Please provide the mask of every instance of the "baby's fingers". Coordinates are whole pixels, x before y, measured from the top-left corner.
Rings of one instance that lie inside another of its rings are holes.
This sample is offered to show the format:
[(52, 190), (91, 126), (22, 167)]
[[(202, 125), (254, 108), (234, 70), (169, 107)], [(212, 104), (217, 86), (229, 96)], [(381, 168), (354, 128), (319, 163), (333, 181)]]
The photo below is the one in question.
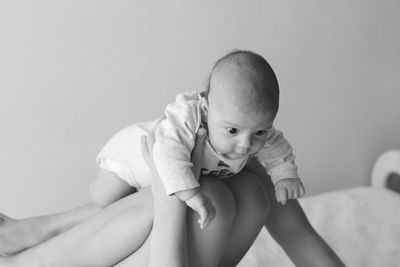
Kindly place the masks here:
[(303, 184), (301, 184), (299, 190), (299, 197), (303, 197), (305, 193), (305, 189)]
[(300, 185), (294, 190), (293, 191), (293, 195), (292, 199), (297, 199), (303, 197), (303, 196), (305, 192), (304, 186), (302, 184), (298, 184)]
[(207, 209), (203, 208), (205, 209), (202, 209), (198, 210), (198, 213), (200, 217), (197, 222), (198, 222), (198, 225), (199, 223), (201, 229), (203, 229), (208, 225), (210, 221), (209, 218), (209, 214), (207, 210)]
[(286, 189), (287, 188), (278, 188), (276, 192), (276, 198), (278, 202), (284, 205), (285, 205), (288, 197), (288, 193)]
[(298, 189), (293, 190), (292, 199), (296, 199), (300, 197), (300, 188), (296, 188)]
[(199, 224), (201, 229), (203, 229), (209, 225), (212, 222), (216, 215), (216, 210), (214, 206), (210, 203), (207, 206), (199, 210), (198, 213), (200, 217), (198, 221), (197, 221)]
[(206, 227), (212, 222), (216, 215), (216, 210), (214, 206), (212, 205), (208, 207), (208, 219), (205, 225), (204, 224), (204, 228)]

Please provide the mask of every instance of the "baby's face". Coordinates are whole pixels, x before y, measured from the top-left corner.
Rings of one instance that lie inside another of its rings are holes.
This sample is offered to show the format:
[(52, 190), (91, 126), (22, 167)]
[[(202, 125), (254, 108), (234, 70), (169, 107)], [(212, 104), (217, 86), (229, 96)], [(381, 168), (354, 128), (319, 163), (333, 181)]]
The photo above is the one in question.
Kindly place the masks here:
[(210, 98), (210, 102), (207, 119), (208, 131), (209, 140), (214, 149), (220, 154), (229, 158), (236, 159), (257, 153), (264, 145), (268, 137), (269, 130), (272, 128), (274, 117), (273, 111), (263, 110), (257, 110), (259, 111), (249, 109), (245, 112), (239, 107), (235, 105), (229, 105), (229, 101), (214, 103)]
[(208, 110), (207, 114), (208, 134), (210, 142), (214, 149), (219, 153), (224, 156), (235, 159), (240, 158), (257, 153), (264, 145), (269, 135), (269, 132), (272, 127), (274, 118), (276, 114), (273, 110), (272, 100), (266, 91), (266, 86), (270, 86), (270, 82), (263, 73), (255, 71), (254, 68), (247, 67), (246, 63), (240, 64), (232, 63), (226, 63), (223, 67), (214, 71), (210, 79), (210, 89), (208, 97)]

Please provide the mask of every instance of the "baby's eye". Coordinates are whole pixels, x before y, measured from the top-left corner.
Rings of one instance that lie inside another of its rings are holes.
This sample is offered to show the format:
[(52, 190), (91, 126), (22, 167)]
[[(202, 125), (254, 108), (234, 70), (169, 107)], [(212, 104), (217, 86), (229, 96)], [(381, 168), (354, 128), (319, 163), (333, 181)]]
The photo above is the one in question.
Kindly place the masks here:
[(258, 136), (264, 136), (268, 133), (267, 132), (266, 130), (261, 130), (257, 131), (255, 135)]
[(238, 129), (236, 128), (227, 128), (228, 133), (234, 135), (238, 133)]

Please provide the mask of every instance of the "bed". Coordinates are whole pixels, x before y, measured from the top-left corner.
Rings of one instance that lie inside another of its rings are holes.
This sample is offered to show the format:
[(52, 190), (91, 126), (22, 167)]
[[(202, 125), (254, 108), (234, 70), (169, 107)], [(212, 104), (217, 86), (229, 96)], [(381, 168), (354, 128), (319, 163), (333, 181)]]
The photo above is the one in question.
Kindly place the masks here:
[[(373, 175), (372, 186), (366, 187), (359, 187), (322, 194), (304, 198), (300, 202), (306, 213), (311, 223), (319, 233), (331, 246), (347, 266), (374, 267), (379, 266), (390, 267), (400, 266), (400, 195), (398, 186), (400, 182), (400, 171), (393, 168), (400, 168), (400, 150), (397, 154), (399, 161), (392, 166), (388, 175), (377, 177)], [(243, 267), (254, 267), (269, 266), (290, 267), (295, 266), (264, 228), (253, 245), (238, 266)], [(381, 167), (385, 170), (389, 168), (379, 166), (379, 159), (374, 167), (374, 171)]]

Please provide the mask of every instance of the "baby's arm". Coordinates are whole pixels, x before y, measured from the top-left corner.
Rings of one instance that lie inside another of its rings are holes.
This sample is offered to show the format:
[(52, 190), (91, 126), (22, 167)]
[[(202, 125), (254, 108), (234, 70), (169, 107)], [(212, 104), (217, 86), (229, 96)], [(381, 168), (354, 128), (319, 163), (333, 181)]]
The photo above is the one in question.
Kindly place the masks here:
[(285, 205), (288, 199), (295, 199), (303, 196), (305, 192), (304, 186), (299, 178), (295, 161), (295, 156), (293, 153), (292, 148), (288, 141), (283, 137), (283, 133), (273, 128), (272, 129), (269, 134), (268, 140), (262, 150), (257, 154), (257, 158), (262, 164), (271, 178), (275, 187), (275, 195), (278, 202)]
[[(198, 213), (200, 217), (198, 221), (201, 229), (205, 228), (214, 218), (216, 216), (216, 212), (215, 208), (209, 198), (202, 193), (200, 186), (192, 189), (182, 190), (175, 193), (176, 196), (183, 201), (190, 207)], [(198, 178), (200, 176), (205, 142), (207, 136), (207, 132), (204, 128), (200, 128), (196, 136), (195, 141), (195, 145), (192, 151), (191, 156), (191, 160), (193, 164), (192, 169), (194, 176)]]
[(193, 189), (183, 190), (175, 193), (176, 196), (187, 204), (191, 208), (196, 212), (197, 212), (200, 217), (198, 221), (199, 222), (201, 230), (208, 226), (209, 223), (213, 220), (216, 215), (216, 211), (214, 206), (209, 198), (201, 192), (200, 188), (195, 188)]
[(196, 134), (199, 130), (199, 119), (196, 114), (197, 108), (197, 102), (185, 98), (185, 95), (179, 95), (176, 99), (176, 103), (168, 105), (165, 111), (165, 116), (156, 122), (152, 131), (154, 135), (153, 159), (161, 180), (164, 185), (167, 194), (171, 195), (177, 192), (193, 188), (199, 187), (198, 177), (193, 170), (192, 156), (191, 155), (196, 146), (197, 138)]
[(305, 194), (305, 190), (303, 184), (299, 178), (286, 178), (279, 180), (275, 185), (275, 192), (276, 200), (280, 203), (284, 205), (286, 204), (287, 200), (292, 199), (296, 199), (301, 197)]

